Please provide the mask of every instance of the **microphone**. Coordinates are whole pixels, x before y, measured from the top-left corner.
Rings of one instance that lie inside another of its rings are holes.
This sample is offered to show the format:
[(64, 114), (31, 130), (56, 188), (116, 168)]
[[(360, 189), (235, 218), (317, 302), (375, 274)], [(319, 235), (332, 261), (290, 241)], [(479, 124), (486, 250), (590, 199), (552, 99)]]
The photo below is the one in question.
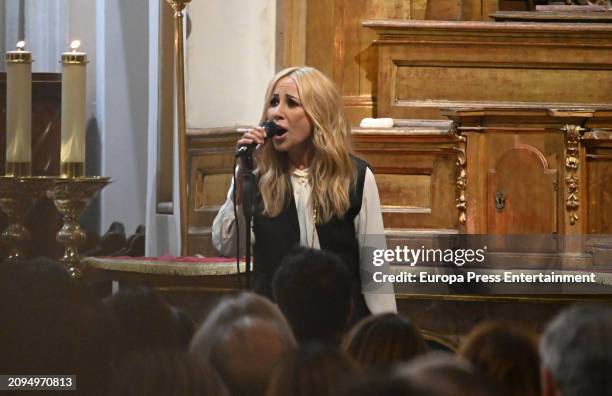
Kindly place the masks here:
[[(279, 126), (273, 121), (265, 121), (261, 126), (265, 129), (266, 133), (266, 140), (274, 136), (279, 136), (285, 133), (287, 130)], [(258, 144), (254, 142), (247, 145), (241, 145), (236, 152), (235, 157), (247, 156), (250, 155), (257, 145)]]

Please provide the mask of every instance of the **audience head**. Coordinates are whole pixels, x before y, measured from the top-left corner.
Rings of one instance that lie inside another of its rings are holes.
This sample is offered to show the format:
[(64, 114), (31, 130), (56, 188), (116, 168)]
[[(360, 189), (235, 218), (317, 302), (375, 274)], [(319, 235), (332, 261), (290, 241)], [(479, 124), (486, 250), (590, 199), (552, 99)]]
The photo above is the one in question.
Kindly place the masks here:
[(327, 342), (338, 344), (347, 327), (351, 312), (352, 300), (352, 285), (350, 273), (343, 262), (336, 256), (328, 252), (314, 249), (300, 248), (285, 257), (274, 278), (273, 283), (274, 298), (290, 324), (296, 337), (300, 343), (312, 341)]
[(190, 347), (191, 352), (203, 362), (208, 362), (215, 368), (232, 393), (242, 395), (263, 395), (267, 386), (270, 375), (283, 356), (296, 348), (295, 340), (287, 323), (278, 308), (268, 300), (251, 293), (243, 293), (237, 297), (225, 299), (213, 310), (201, 327), (197, 330)]
[(351, 357), (364, 368), (386, 369), (396, 364), (406, 362), (415, 357), (426, 352), (425, 343), (418, 330), (410, 321), (396, 314), (388, 313), (367, 317), (353, 327), (343, 344), (343, 348), (347, 353)]
[(177, 327), (177, 332), (179, 344), (182, 349), (186, 350), (188, 349), (195, 330), (195, 326), (192, 319), (186, 312), (179, 308), (174, 306), (171, 306), (172, 313)]
[(136, 352), (125, 358), (115, 370), (111, 387), (110, 395), (117, 396), (138, 396), (142, 395), (155, 396), (183, 396), (187, 395), (210, 396), (229, 396), (229, 392), (214, 369), (207, 365), (203, 364), (193, 356), (179, 350), (165, 350), (157, 349), (146, 352)]
[(337, 395), (341, 388), (357, 374), (357, 365), (337, 348), (329, 345), (310, 343), (300, 347), (298, 351), (285, 357), (275, 371), (271, 378), (266, 396), (282, 396), (286, 395), (299, 396), (327, 396)]
[(149, 350), (157, 348), (176, 348), (180, 347), (179, 334), (179, 325), (171, 306), (154, 289), (142, 287), (122, 289), (117, 293), (105, 299), (105, 303), (117, 319), (119, 326), (120, 336), (118, 341), (121, 355), (127, 355), (134, 352)]
[(612, 309), (608, 307), (589, 305), (571, 307), (562, 312), (549, 324), (541, 338), (540, 344), (542, 395), (579, 396), (585, 395), (594, 396), (607, 396), (612, 395), (612, 321)]
[(459, 349), (458, 355), (470, 362), (478, 370), (505, 391), (507, 396), (538, 396), (540, 391), (539, 374), (539, 361), (536, 336), (525, 329), (514, 326), (510, 323), (488, 322), (476, 326), (470, 333)]
[(0, 267), (0, 317), (5, 319), (0, 327), (0, 370), (1, 374), (62, 375), (71, 374), (77, 377), (77, 394), (92, 395), (106, 394), (115, 350), (114, 341), (116, 335), (112, 317), (99, 300), (84, 284), (73, 279), (69, 276), (64, 265), (46, 257), (17, 263), (3, 263)]
[(433, 396), (430, 392), (419, 388), (407, 379), (391, 372), (379, 371), (369, 372), (369, 373), (350, 383), (344, 388), (340, 394), (342, 396)]
[(462, 396), (466, 395), (475, 396), (497, 396), (499, 393), (487, 379), (479, 374), (469, 363), (452, 355), (441, 353), (432, 353), (415, 358), (411, 363), (400, 368), (398, 372), (399, 375), (409, 380), (423, 392), (432, 396)]

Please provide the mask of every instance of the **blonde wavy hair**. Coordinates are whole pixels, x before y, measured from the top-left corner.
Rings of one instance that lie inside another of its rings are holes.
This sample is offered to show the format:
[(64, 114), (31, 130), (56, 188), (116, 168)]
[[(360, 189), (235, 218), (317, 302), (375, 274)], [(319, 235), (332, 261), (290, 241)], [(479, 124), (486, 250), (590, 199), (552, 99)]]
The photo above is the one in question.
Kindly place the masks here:
[[(308, 177), (312, 190), (310, 204), (317, 214), (315, 221), (319, 224), (326, 223), (334, 217), (342, 218), (350, 207), (349, 192), (354, 185), (356, 174), (356, 168), (351, 158), (351, 150), (350, 127), (344, 115), (341, 96), (334, 83), (316, 69), (309, 67), (291, 67), (278, 72), (268, 85), (261, 122), (267, 121), (267, 113), (275, 86), (280, 79), (288, 76), (295, 81), (303, 108), (313, 127), (311, 138), (314, 154), (309, 167)], [(263, 200), (265, 216), (276, 217), (288, 203), (288, 199), (292, 199), (288, 157), (286, 153), (279, 152), (268, 142), (259, 153), (257, 159), (257, 173), (259, 177), (259, 187)]]

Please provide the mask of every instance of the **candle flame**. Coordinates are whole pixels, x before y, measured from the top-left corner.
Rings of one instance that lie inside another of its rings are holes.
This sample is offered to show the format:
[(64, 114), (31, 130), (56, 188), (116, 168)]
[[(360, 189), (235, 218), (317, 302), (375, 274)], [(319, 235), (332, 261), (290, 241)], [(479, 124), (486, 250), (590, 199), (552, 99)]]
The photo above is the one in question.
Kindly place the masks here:
[(20, 51), (24, 49), (25, 47), (25, 41), (18, 41), (16, 45), (16, 49)]
[(73, 51), (77, 51), (75, 50), (78, 49), (81, 43), (80, 40), (75, 40), (71, 42), (70, 46)]

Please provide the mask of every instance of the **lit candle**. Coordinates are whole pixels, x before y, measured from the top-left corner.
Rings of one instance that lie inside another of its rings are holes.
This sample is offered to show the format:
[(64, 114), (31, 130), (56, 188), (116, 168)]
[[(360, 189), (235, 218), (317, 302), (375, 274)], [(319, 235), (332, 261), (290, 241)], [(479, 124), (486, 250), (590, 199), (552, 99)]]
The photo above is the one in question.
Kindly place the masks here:
[(72, 51), (63, 53), (62, 58), (63, 69), (62, 74), (61, 132), (60, 177), (78, 177), (84, 175), (85, 150), (85, 139), (86, 73), (87, 53), (77, 51), (81, 41), (76, 40), (71, 43)]
[(25, 42), (21, 41), (16, 44), (16, 50), (7, 52), (5, 57), (7, 74), (6, 109), (7, 122), (6, 127), (6, 164), (5, 175), (10, 176), (27, 176), (31, 174), (31, 89), (32, 85), (31, 68), (32, 57), (30, 52), (24, 50)]

